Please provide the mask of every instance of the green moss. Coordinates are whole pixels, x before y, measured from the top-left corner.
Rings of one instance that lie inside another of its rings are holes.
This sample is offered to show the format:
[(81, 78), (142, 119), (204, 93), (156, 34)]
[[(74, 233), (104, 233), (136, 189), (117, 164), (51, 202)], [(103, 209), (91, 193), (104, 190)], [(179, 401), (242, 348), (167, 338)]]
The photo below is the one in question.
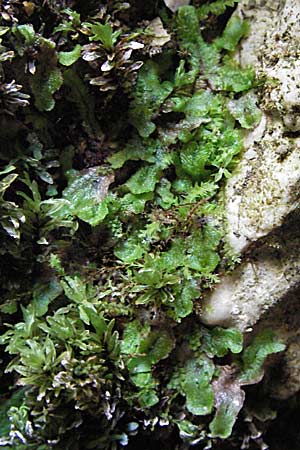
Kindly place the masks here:
[[(95, 12), (95, 2), (77, 6), (79, 10), (62, 9), (59, 2), (47, 2), (47, 6), (24, 2), (25, 13), (12, 3), (9, 11), (16, 26), (1, 18), (0, 67), (1, 121), (0, 158), (4, 168), (0, 174), (1, 245), (2, 283), (1, 311), (4, 316), (0, 340), (7, 365), (4, 369), (11, 385), (0, 388), (5, 400), (0, 411), (2, 444), (4, 448), (42, 450), (116, 449), (128, 444), (135, 434), (143, 435), (149, 424), (158, 441), (165, 423), (168, 435), (178, 429), (179, 439), (190, 443), (209, 442), (210, 436), (228, 439), (244, 400), (241, 385), (258, 381), (263, 374), (263, 362), (268, 355), (284, 348), (268, 333), (258, 338), (243, 352), (242, 336), (237, 330), (218, 328), (210, 330), (199, 326), (198, 316), (205, 289), (217, 280), (219, 263), (224, 266), (223, 230), (219, 220), (220, 206), (216, 196), (225, 177), (230, 177), (243, 146), (241, 128), (252, 128), (260, 117), (252, 92), (256, 84), (253, 69), (242, 69), (231, 55), (248, 30), (248, 24), (235, 17), (229, 19), (223, 33), (210, 43), (205, 40), (201, 31), (211, 25), (206, 16), (223, 13), (235, 1), (214, 1), (197, 8), (192, 5), (181, 7), (172, 17), (162, 12), (163, 26), (173, 38), (165, 46), (157, 46), (145, 20), (157, 18), (155, 1), (136, 9), (128, 3), (108, 2)], [(223, 371), (231, 373), (229, 381)]]
[(148, 61), (143, 67), (140, 72), (137, 83), (136, 88), (134, 92), (134, 96), (129, 113), (131, 122), (137, 129), (141, 137), (146, 138), (150, 136), (155, 130), (156, 126), (152, 120), (156, 117), (162, 104), (172, 91), (172, 84), (167, 81), (161, 82), (159, 76), (159, 66), (152, 61)]

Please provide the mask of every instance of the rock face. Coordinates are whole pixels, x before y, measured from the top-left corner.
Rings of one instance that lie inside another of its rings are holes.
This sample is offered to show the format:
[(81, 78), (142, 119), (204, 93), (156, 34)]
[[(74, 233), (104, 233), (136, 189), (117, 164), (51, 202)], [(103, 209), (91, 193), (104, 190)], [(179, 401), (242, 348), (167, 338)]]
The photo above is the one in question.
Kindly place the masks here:
[[(254, 65), (259, 77), (267, 77), (267, 82), (261, 93), (260, 102), (263, 113), (259, 126), (245, 136), (245, 151), (233, 177), (227, 182), (223, 194), (228, 246), (234, 254), (241, 255), (241, 262), (231, 274), (223, 277), (220, 283), (205, 299), (203, 309), (203, 321), (210, 325), (225, 325), (236, 326), (243, 331), (251, 331), (257, 322), (269, 324), (275, 307), (281, 318), (275, 322), (277, 331), (287, 342), (286, 362), (285, 371), (288, 379), (289, 368), (295, 363), (287, 363), (296, 357), (300, 368), (300, 350), (295, 351), (295, 328), (287, 326), (288, 317), (280, 305), (288, 299), (292, 291), (293, 305), (297, 304), (297, 288), (300, 284), (300, 265), (299, 250), (300, 238), (299, 215), (300, 199), (299, 195), (300, 173), (300, 0), (245, 0), (240, 3), (237, 12), (240, 16), (249, 19), (251, 27), (250, 34), (244, 41), (237, 56), (242, 65)], [(296, 387), (277, 395), (285, 398), (300, 388), (299, 381)]]
[(265, 238), (258, 241), (257, 246), (235, 270), (232, 274), (225, 276), (215, 290), (205, 300), (203, 319), (206, 324), (215, 325), (234, 326), (243, 331), (250, 331), (261, 316), (300, 284), (300, 263), (299, 258), (300, 236), (300, 224), (296, 213), (288, 217), (285, 223)]
[(241, 47), (238, 57), (243, 65), (253, 64), (259, 76), (266, 76), (268, 80), (261, 99), (261, 106), (264, 112), (260, 125), (245, 137), (245, 153), (235, 175), (228, 183), (225, 189), (225, 207), (228, 225), (228, 243), (239, 254), (250, 244), (282, 224), (286, 215), (299, 206), (300, 162), (300, 19), (300, 1), (294, 0), (249, 1), (241, 3), (238, 13), (249, 20), (251, 24), (251, 32)]

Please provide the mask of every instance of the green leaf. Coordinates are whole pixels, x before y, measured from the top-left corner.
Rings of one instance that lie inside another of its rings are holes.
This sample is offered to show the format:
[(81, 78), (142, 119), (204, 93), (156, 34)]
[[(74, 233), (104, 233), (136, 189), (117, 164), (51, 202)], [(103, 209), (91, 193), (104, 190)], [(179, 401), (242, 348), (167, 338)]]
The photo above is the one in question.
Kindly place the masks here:
[(104, 24), (104, 25), (98, 22), (93, 23), (95, 24), (87, 23), (81, 24), (86, 27), (90, 30), (93, 35), (88, 39), (91, 41), (100, 41), (105, 49), (105, 50), (109, 51), (113, 50), (114, 45), (116, 42), (118, 37), (121, 33), (121, 30), (113, 32), (112, 26), (108, 23)]
[(253, 87), (255, 79), (255, 73), (253, 69), (249, 68), (241, 69), (236, 61), (228, 59), (225, 59), (224, 64), (219, 70), (216, 75), (211, 77), (212, 82), (216, 90), (230, 91), (235, 93), (239, 93), (250, 89)]
[(159, 114), (160, 106), (173, 90), (172, 84), (168, 81), (161, 82), (159, 76), (159, 66), (152, 61), (148, 61), (139, 72), (139, 74), (135, 90), (133, 96), (133, 100), (130, 106), (129, 115), (130, 121), (137, 129), (141, 137), (146, 138), (152, 134), (156, 128), (153, 119)]
[[(151, 362), (150, 358), (146, 355), (144, 356), (137, 356), (132, 358), (128, 361), (127, 366), (130, 372), (134, 375), (139, 374), (150, 373), (151, 371)], [(144, 382), (142, 382), (142, 387), (144, 384)], [(136, 378), (132, 379), (135, 380), (135, 379)]]
[(142, 325), (136, 320), (127, 324), (124, 331), (121, 346), (121, 353), (127, 357), (126, 361), (126, 365), (130, 373), (130, 379), (141, 391), (138, 395), (139, 402), (142, 407), (150, 407), (155, 405), (160, 400), (154, 389), (156, 383), (152, 373), (153, 366), (161, 360), (167, 357), (174, 347), (174, 339), (167, 331), (161, 330), (151, 330), (149, 324)]
[(197, 16), (195, 7), (190, 5), (183, 5), (178, 9), (176, 21), (177, 31), (177, 36), (180, 43), (182, 47), (186, 48), (190, 45), (197, 45), (199, 42), (200, 30), (199, 21)]
[(217, 16), (222, 14), (226, 11), (227, 7), (234, 7), (236, 3), (237, 3), (241, 0), (215, 0), (215, 1), (208, 3), (206, 3), (198, 8), (197, 7), (197, 12), (199, 19), (204, 20), (209, 14), (213, 14)]
[(159, 402), (159, 398), (155, 392), (154, 390), (144, 390), (139, 396), (139, 401), (142, 407), (149, 408), (150, 408)]
[(196, 10), (193, 6), (187, 5), (179, 7), (176, 18), (176, 33), (180, 48), (181, 51), (189, 55), (187, 59), (190, 70), (187, 72), (184, 71), (184, 63), (181, 62), (176, 72), (175, 79), (175, 86), (180, 87), (194, 82), (200, 70), (200, 50), (203, 40), (200, 32), (200, 28)]
[[(135, 371), (138, 373), (131, 373), (130, 378), (131, 380), (137, 387), (142, 389), (142, 393), (150, 390), (151, 386), (155, 387), (155, 383), (151, 372), (151, 368), (150, 364), (145, 365), (145, 361), (144, 359), (141, 363), (141, 371), (137, 370)], [(135, 365), (135, 368), (138, 369), (137, 365)]]
[(200, 180), (208, 173), (205, 169), (205, 165), (207, 164), (210, 155), (209, 150), (202, 147), (200, 145), (198, 142), (193, 141), (183, 147), (180, 152), (180, 158), (181, 166), (184, 172), (191, 176), (195, 179)]
[(96, 310), (88, 305), (85, 305), (84, 307), (87, 315), (90, 321), (96, 332), (99, 337), (102, 337), (107, 328), (106, 322), (102, 314), (99, 314), (95, 311)]
[(125, 197), (120, 198), (121, 209), (126, 213), (141, 214), (144, 210), (145, 206), (147, 202), (148, 201), (153, 199), (153, 193), (151, 192), (147, 192), (147, 193), (136, 195), (129, 193), (124, 196)]
[(152, 332), (148, 325), (142, 326), (138, 321), (134, 321), (128, 324), (124, 332), (121, 348), (122, 353), (130, 355), (138, 354), (138, 356), (130, 357), (127, 363), (127, 367), (132, 374), (137, 374), (151, 372), (152, 366), (159, 362), (161, 360), (166, 358), (174, 347), (174, 339), (167, 331), (161, 330), (153, 330)]
[[(260, 381), (263, 375), (263, 364), (266, 358), (269, 354), (278, 352), (284, 350), (285, 346), (277, 340), (275, 336), (271, 330), (265, 330), (257, 335), (251, 345), (247, 347), (242, 356), (242, 362), (241, 371), (239, 374), (235, 365), (219, 367), (218, 376), (213, 382), (213, 386), (215, 398), (216, 413), (214, 418), (209, 427), (211, 432), (211, 437), (226, 439), (230, 436), (237, 416), (243, 405), (245, 397), (245, 394), (240, 385), (256, 383)], [(207, 334), (204, 334), (204, 341), (202, 349), (218, 356), (224, 356), (226, 349), (221, 341), (222, 338), (228, 341), (229, 338), (231, 350), (236, 352), (240, 351), (241, 347), (240, 339), (238, 330), (224, 330), (217, 328), (210, 332), (216, 342), (212, 344), (211, 338), (207, 338)], [(217, 330), (217, 340), (216, 334), (215, 330)]]
[(18, 176), (18, 174), (8, 174), (7, 176), (3, 178), (0, 182), (0, 194), (2, 194), (2, 196), (5, 192)]
[(167, 251), (161, 253), (160, 262), (159, 266), (161, 270), (167, 270), (171, 271), (186, 264), (185, 257), (185, 241), (177, 236), (172, 243), (171, 248)]
[(207, 225), (200, 231), (195, 231), (187, 240), (187, 255), (186, 264), (192, 269), (203, 273), (208, 274), (214, 271), (218, 264), (220, 260), (219, 255), (217, 251), (217, 247), (220, 241), (221, 235), (220, 231), (208, 225)]
[(154, 152), (160, 147), (160, 143), (156, 141), (150, 139), (145, 141), (138, 138), (130, 140), (124, 149), (111, 155), (108, 159), (108, 161), (111, 165), (113, 169), (118, 169), (122, 167), (128, 161), (135, 161), (142, 160), (151, 163), (155, 163), (155, 159)]
[(231, 434), (233, 426), (236, 420), (237, 416), (243, 405), (245, 397), (245, 393), (240, 387), (240, 383), (235, 377), (235, 368), (228, 366), (220, 367), (218, 378), (213, 382), (213, 386), (215, 398), (215, 403), (216, 411), (215, 416), (209, 426), (211, 437), (216, 438), (227, 439)]
[[(203, 78), (206, 78), (213, 87), (214, 90), (229, 91), (237, 93), (248, 90), (253, 86), (255, 77), (254, 69), (242, 69), (236, 61), (225, 55), (222, 62), (221, 50), (234, 51), (240, 39), (248, 30), (248, 26), (247, 22), (242, 22), (237, 16), (233, 16), (229, 21), (221, 38), (212, 43), (208, 43), (204, 41), (199, 31), (197, 12), (193, 6), (182, 6), (178, 11), (177, 24), (178, 32), (178, 39), (183, 50), (190, 53), (189, 64), (192, 68), (189, 73), (190, 75), (190, 83), (194, 81), (200, 70), (199, 60), (201, 60)], [(176, 73), (175, 79), (176, 85), (180, 85), (188, 79), (183, 70), (183, 63), (181, 63)], [(214, 2), (210, 5), (204, 5), (201, 13), (201, 7), (198, 11), (198, 16), (206, 15), (214, 5)], [(223, 5), (223, 1), (215, 4), (218, 8)]]
[(35, 285), (33, 294), (33, 298), (32, 303), (36, 316), (39, 317), (43, 316), (48, 310), (49, 304), (59, 296), (62, 292), (62, 288), (58, 281), (54, 278), (54, 279), (50, 280), (49, 284), (45, 285), (43, 284), (39, 284)]
[(33, 27), (32, 24), (25, 24), (21, 25), (15, 25), (12, 30), (14, 34), (18, 35), (18, 34), (22, 36), (22, 37), (25, 41), (25, 44), (28, 46), (32, 45), (36, 39), (36, 35)]
[(196, 415), (204, 415), (208, 414), (212, 411), (214, 398), (213, 391), (210, 384), (214, 371), (214, 366), (211, 360), (202, 355), (200, 358), (188, 361), (185, 367), (186, 374), (186, 378), (182, 385), (183, 392), (186, 397), (186, 406), (189, 412)]
[(68, 187), (63, 192), (63, 198), (69, 201), (65, 208), (65, 213), (75, 216), (93, 226), (95, 226), (102, 222), (108, 213), (108, 199), (106, 199), (110, 183), (113, 181), (113, 176), (109, 174), (107, 175), (101, 175), (101, 170), (98, 168), (91, 168), (81, 174), (77, 173), (71, 178)]
[(25, 389), (20, 389), (13, 393), (12, 396), (6, 402), (2, 402), (1, 406), (0, 407), (0, 438), (4, 438), (4, 437), (8, 438), (10, 430), (10, 423), (8, 415), (9, 409), (12, 407), (17, 407), (21, 405), (24, 399), (25, 391)]
[(3, 175), (11, 172), (15, 170), (16, 168), (16, 166), (12, 164), (10, 164), (6, 166), (0, 171), (0, 175)]
[(249, 23), (246, 21), (244, 21), (236, 15), (233, 15), (229, 20), (221, 37), (215, 41), (215, 43), (218, 49), (225, 49), (231, 52), (235, 50), (241, 38), (247, 34), (249, 30)]
[(185, 114), (185, 118), (176, 125), (176, 131), (178, 131), (178, 139), (183, 142), (187, 142), (194, 138), (191, 132), (195, 129), (199, 128), (201, 124), (210, 123), (213, 117), (220, 117), (224, 116), (223, 109), (223, 100), (220, 95), (215, 95), (208, 91), (198, 92), (190, 98), (183, 100), (174, 98), (174, 104), (173, 111), (177, 112), (181, 112)]
[(75, 32), (77, 26), (78, 28), (81, 24), (80, 14), (70, 8), (65, 8), (65, 9), (60, 12), (66, 14), (67, 14), (70, 20), (68, 21), (65, 20), (56, 27), (54, 28), (53, 33), (62, 32), (66, 34), (70, 32)]
[(230, 349), (232, 353), (236, 354), (241, 352), (243, 348), (243, 337), (242, 333), (238, 330), (233, 328), (226, 328), (215, 327), (211, 330), (207, 330), (204, 332), (202, 350), (211, 358), (215, 356), (222, 357), (226, 355)]
[(174, 339), (167, 331), (163, 330), (153, 330), (149, 335), (141, 340), (139, 347), (138, 352), (146, 354), (150, 361), (152, 366), (161, 360), (166, 358), (172, 350), (174, 346)]
[(65, 272), (60, 259), (59, 256), (53, 253), (51, 253), (49, 263), (50, 267), (56, 271), (58, 275), (62, 276), (65, 275)]
[(145, 246), (140, 243), (135, 236), (131, 236), (126, 240), (122, 242), (121, 242), (115, 247), (114, 252), (115, 256), (121, 260), (126, 263), (131, 263), (141, 258), (144, 254), (146, 250)]
[(56, 67), (47, 67), (43, 64), (39, 64), (36, 73), (32, 76), (30, 85), (35, 98), (35, 105), (39, 111), (51, 111), (55, 105), (55, 101), (53, 95), (61, 86), (63, 82), (63, 78), (60, 70)]
[(251, 384), (259, 382), (262, 378), (264, 373), (263, 365), (268, 355), (280, 352), (285, 349), (285, 345), (281, 342), (278, 339), (272, 330), (264, 330), (256, 336), (251, 344), (244, 350), (242, 357), (242, 362), (241, 373), (239, 377), (240, 384)]
[(194, 438), (196, 440), (199, 435), (199, 426), (194, 424), (185, 418), (184, 420), (182, 420), (176, 421), (176, 425), (178, 426), (179, 432), (180, 437), (184, 440), (188, 440), (188, 442), (192, 441), (191, 443), (193, 446), (193, 442)]
[(261, 118), (261, 113), (260, 109), (256, 105), (256, 97), (250, 93), (243, 96), (237, 100), (232, 100), (228, 102), (228, 107), (230, 111), (233, 116), (240, 124), (243, 128), (250, 129), (254, 128), (259, 122)]
[(95, 291), (92, 286), (87, 284), (78, 276), (64, 276), (64, 280), (61, 280), (61, 285), (63, 288), (65, 294), (69, 299), (78, 304), (80, 304), (88, 301), (95, 296)]
[(66, 52), (60, 52), (58, 53), (58, 57), (59, 63), (65, 66), (70, 66), (73, 64), (80, 58), (81, 54), (81, 46), (78, 44), (77, 44), (72, 51)]
[(156, 190), (156, 192), (158, 195), (156, 200), (157, 204), (163, 208), (164, 209), (169, 209), (172, 205), (176, 204), (177, 200), (173, 193), (171, 191), (171, 185), (170, 181), (164, 178), (162, 178), (159, 185)]
[(226, 394), (226, 399), (224, 398), (222, 405), (219, 407), (215, 416), (209, 427), (210, 429), (212, 439), (213, 438), (217, 438), (226, 439), (231, 436), (233, 426), (236, 420), (237, 415), (240, 409), (240, 408), (235, 405), (236, 399), (231, 397)]
[(195, 415), (206, 415), (211, 413), (214, 403), (214, 395), (211, 382), (215, 369), (213, 362), (205, 354), (201, 354), (198, 356), (190, 359), (185, 363), (184, 367), (178, 370), (173, 376), (168, 385), (168, 388), (177, 390), (186, 397), (186, 407), (188, 411)]
[(81, 25), (80, 15), (79, 13), (75, 11), (70, 8), (66, 8), (61, 11), (61, 12), (68, 15), (74, 25), (79, 26)]
[[(225, 168), (230, 166), (235, 156), (239, 154), (243, 148), (243, 144), (240, 132), (235, 129), (228, 128), (223, 130), (222, 129), (222, 133), (215, 142), (214, 148), (212, 150), (211, 160), (211, 164), (218, 168)], [(213, 139), (213, 136), (211, 136), (207, 139)]]
[(200, 48), (200, 56), (204, 73), (204, 74), (211, 84), (214, 80), (214, 76), (218, 73), (220, 69), (221, 59), (221, 55), (219, 51), (216, 46), (217, 45), (206, 43), (208, 42), (202, 41)]
[(133, 194), (142, 194), (154, 191), (155, 187), (158, 182), (160, 178), (160, 169), (153, 165), (149, 165), (151, 166), (146, 166), (139, 169), (125, 184)]
[(135, 275), (135, 279), (138, 284), (148, 286), (157, 287), (161, 287), (162, 283), (163, 275), (159, 270), (157, 267), (157, 269), (152, 267), (148, 268), (145, 267), (145, 268), (138, 271)]
[(192, 313), (193, 309), (193, 300), (199, 297), (199, 288), (194, 280), (190, 280), (185, 282), (183, 286), (179, 286), (174, 289), (176, 297), (174, 304), (174, 310), (177, 317), (177, 320), (185, 317)]
[(121, 349), (124, 354), (134, 354), (137, 350), (141, 339), (143, 334), (148, 334), (150, 330), (149, 324), (142, 326), (140, 322), (136, 320), (128, 323), (124, 331), (123, 338), (121, 345)]

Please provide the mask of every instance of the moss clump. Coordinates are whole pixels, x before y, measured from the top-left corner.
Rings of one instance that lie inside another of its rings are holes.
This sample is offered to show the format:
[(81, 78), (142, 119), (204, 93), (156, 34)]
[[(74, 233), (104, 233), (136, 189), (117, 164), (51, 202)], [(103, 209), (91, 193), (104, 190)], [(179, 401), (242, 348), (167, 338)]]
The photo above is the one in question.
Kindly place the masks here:
[[(219, 224), (219, 207), (215, 196), (224, 178), (229, 177), (242, 148), (241, 127), (252, 127), (259, 114), (250, 92), (256, 85), (253, 69), (241, 69), (232, 58), (232, 53), (249, 26), (236, 17), (230, 19), (221, 35), (207, 43), (199, 30), (208, 26), (205, 16), (225, 12), (219, 1), (200, 7), (183, 5), (174, 16), (162, 5), (158, 11), (155, 1), (141, 9), (137, 3), (108, 2), (104, 5), (93, 1), (68, 8), (68, 2), (7, 2), (2, 6), (0, 60), (1, 127), (0, 156), (4, 168), (1, 172), (1, 262), (3, 266), (1, 306), (4, 383), (1, 389), (2, 398), (0, 442), (7, 449), (116, 449), (131, 443), (136, 435), (146, 436), (150, 429), (159, 437), (174, 434), (179, 446), (229, 437), (244, 399), (241, 386), (261, 378), (265, 356), (283, 349), (272, 334), (264, 335), (243, 352), (242, 337), (238, 330), (206, 329), (198, 324), (202, 291), (217, 280), (218, 267), (223, 257), (223, 231)], [(233, 401), (235, 407), (228, 417), (225, 413)], [(10, 388), (15, 385), (19, 386), (11, 396)]]

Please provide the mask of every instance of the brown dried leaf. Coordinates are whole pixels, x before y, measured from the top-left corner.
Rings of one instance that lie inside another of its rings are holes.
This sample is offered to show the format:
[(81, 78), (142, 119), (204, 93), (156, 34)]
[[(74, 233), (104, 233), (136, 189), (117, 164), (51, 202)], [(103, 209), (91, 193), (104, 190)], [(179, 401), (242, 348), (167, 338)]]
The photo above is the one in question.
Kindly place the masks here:
[(151, 33), (153, 37), (152, 36), (151, 42), (151, 46), (156, 47), (161, 47), (171, 40), (171, 36), (169, 34), (164, 28), (163, 24), (160, 18), (158, 17), (153, 20), (152, 20), (147, 28), (147, 31)]
[(23, 4), (25, 12), (29, 17), (33, 14), (36, 7), (36, 5), (32, 2), (28, 1), (24, 1)]

